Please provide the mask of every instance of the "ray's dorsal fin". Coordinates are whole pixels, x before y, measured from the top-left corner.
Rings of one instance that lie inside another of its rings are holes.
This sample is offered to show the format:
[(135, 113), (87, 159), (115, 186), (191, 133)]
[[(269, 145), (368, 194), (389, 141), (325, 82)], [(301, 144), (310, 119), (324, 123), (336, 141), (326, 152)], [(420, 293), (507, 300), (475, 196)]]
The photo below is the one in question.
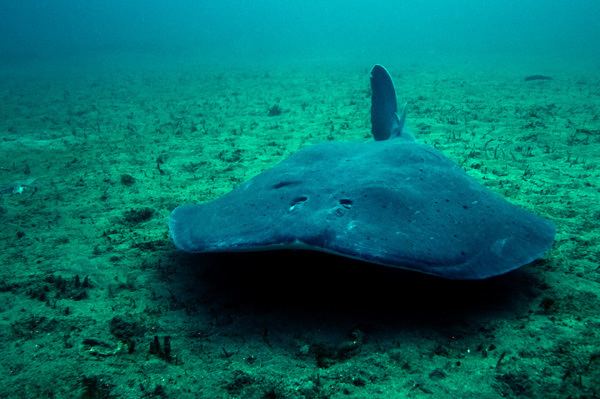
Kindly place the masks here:
[(371, 116), (372, 132), (374, 139), (378, 141), (396, 137), (406, 137), (412, 139), (411, 135), (406, 133), (404, 127), (406, 116), (406, 103), (402, 108), (401, 112), (398, 114), (396, 94), (393, 82), (391, 77), (387, 70), (381, 65), (375, 65), (371, 71), (371, 89), (372, 93), (371, 104)]

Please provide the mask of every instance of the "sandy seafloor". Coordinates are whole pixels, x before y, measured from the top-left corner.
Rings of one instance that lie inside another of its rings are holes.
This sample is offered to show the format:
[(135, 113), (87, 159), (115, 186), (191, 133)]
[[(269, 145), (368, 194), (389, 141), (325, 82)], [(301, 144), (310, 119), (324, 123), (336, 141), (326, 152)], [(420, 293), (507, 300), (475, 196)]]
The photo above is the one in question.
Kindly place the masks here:
[[(18, 68), (3, 70), (0, 82), (1, 283), (0, 296), (0, 398), (104, 398), (400, 398), (600, 397), (600, 69), (480, 68), (473, 65), (390, 65), (401, 100), (409, 103), (408, 124), (419, 140), (437, 147), (490, 189), (556, 222), (556, 243), (545, 259), (498, 278), (475, 282), (448, 281), (316, 254), (293, 252), (207, 256), (191, 256), (177, 252), (167, 238), (168, 213), (179, 204), (212, 200), (304, 146), (328, 140), (368, 140), (370, 134), (368, 73), (370, 67), (235, 69), (186, 66), (158, 67), (111, 66), (107, 64), (77, 68)], [(548, 72), (554, 80), (524, 82), (525, 75)], [(275, 103), (284, 111), (278, 116), (268, 116)]]

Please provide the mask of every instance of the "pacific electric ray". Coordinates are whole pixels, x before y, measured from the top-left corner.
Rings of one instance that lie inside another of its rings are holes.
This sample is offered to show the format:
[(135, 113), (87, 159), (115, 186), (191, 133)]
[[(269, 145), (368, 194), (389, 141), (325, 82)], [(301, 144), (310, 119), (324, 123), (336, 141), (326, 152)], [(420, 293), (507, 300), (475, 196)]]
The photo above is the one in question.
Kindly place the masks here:
[(372, 102), (371, 109), (372, 132), (375, 142), (330, 142), (307, 147), (248, 181), (222, 197), (201, 205), (183, 205), (173, 210), (169, 221), (170, 235), (177, 249), (194, 253), (272, 250), (295, 248), (322, 251), (374, 263), (416, 271), (452, 279), (481, 279), (503, 274), (540, 258), (552, 245), (556, 231), (552, 223), (510, 203), (469, 176), (456, 164), (433, 147), (418, 143), (404, 129), (405, 111), (397, 113), (396, 95), (392, 80), (385, 68), (376, 64), (371, 71)]

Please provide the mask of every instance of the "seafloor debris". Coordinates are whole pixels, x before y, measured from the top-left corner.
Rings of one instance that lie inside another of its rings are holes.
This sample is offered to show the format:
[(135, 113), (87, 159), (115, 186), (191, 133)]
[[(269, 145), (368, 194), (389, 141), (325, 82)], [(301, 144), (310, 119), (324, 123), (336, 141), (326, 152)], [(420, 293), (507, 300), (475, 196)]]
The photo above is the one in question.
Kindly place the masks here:
[(553, 80), (553, 78), (549, 76), (545, 75), (536, 74), (534, 75), (529, 75), (524, 78), (525, 81), (544, 80)]
[(178, 360), (177, 357), (172, 355), (171, 348), (171, 336), (163, 336), (163, 346), (160, 345), (159, 336), (155, 335), (152, 342), (150, 344), (149, 350), (149, 354), (156, 355), (160, 358), (170, 363), (178, 364)]
[(0, 195), (17, 194), (21, 194), (27, 189), (34, 188), (33, 184), (36, 180), (36, 178), (28, 178), (30, 179), (15, 181), (8, 184), (0, 184)]

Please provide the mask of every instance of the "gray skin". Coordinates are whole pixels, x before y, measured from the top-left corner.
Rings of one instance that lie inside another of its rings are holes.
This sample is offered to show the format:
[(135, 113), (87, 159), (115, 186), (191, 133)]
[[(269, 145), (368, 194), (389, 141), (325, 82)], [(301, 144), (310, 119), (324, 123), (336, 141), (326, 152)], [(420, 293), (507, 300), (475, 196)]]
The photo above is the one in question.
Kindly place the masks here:
[(511, 204), (470, 177), (459, 166), (432, 147), (418, 143), (404, 133), (404, 118), (397, 115), (395, 93), (391, 78), (383, 67), (376, 65), (371, 74), (373, 134), (376, 142), (331, 142), (307, 147), (248, 181), (222, 197), (204, 204), (180, 206), (172, 212), (169, 222), (170, 235), (177, 249), (194, 253), (252, 251), (298, 248), (326, 252), (365, 261), (453, 279), (481, 279), (503, 274), (540, 258), (552, 247), (556, 230), (552, 223), (526, 210)]

